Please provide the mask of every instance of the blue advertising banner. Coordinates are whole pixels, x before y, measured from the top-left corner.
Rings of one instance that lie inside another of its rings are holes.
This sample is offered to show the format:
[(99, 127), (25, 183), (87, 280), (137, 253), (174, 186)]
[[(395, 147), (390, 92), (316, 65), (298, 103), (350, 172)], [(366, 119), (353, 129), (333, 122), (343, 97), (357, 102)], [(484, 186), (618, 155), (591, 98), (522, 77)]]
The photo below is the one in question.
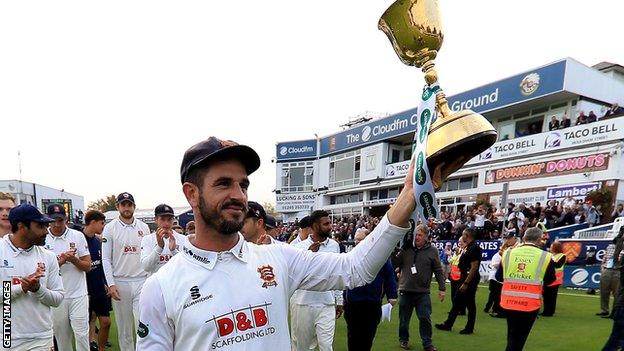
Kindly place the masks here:
[[(384, 140), (388, 138), (406, 134), (415, 131), (418, 117), (416, 116), (417, 109), (412, 109), (398, 114), (376, 120), (372, 122), (352, 128), (342, 132), (321, 139), (320, 143), (321, 155), (329, 154), (343, 150)], [(416, 103), (416, 94), (414, 100)]]
[[(496, 240), (482, 240), (477, 242), (480, 247), (482, 251), (482, 261), (491, 261), (492, 257), (499, 251), (502, 245), (500, 241)], [(432, 243), (438, 250), (443, 250), (446, 244), (447, 243), (451, 243), (453, 251), (457, 246), (457, 240), (439, 240)]]
[(589, 228), (589, 223), (582, 223), (580, 224), (575, 224), (556, 228), (550, 229), (547, 231), (551, 240), (566, 238), (571, 238), (574, 234), (575, 231), (583, 229)]
[[(551, 94), (563, 90), (566, 62), (563, 60), (535, 70), (525, 72), (521, 74), (476, 88), (448, 98), (449, 104), (452, 110), (471, 109), (476, 112), (486, 111)], [(416, 128), (417, 116), (417, 109), (412, 109), (370, 122), (321, 139), (320, 144), (320, 155), (327, 155), (381, 141), (389, 138), (414, 132)], [(417, 102), (417, 94), (414, 94), (414, 102)], [(278, 144), (278, 160), (280, 149)]]
[(607, 246), (612, 243), (612, 240), (607, 239), (599, 240), (569, 239), (561, 239), (563, 247), (563, 252), (567, 258), (567, 265), (577, 266), (586, 264), (587, 254), (588, 251), (594, 251), (597, 262), (601, 263), (605, 254)]
[(315, 138), (311, 140), (307, 140), (290, 142), (278, 143), (276, 146), (276, 158), (279, 162), (281, 160), (294, 159), (315, 158), (317, 155), (317, 142)]
[(600, 285), (600, 279), (601, 275), (600, 268), (597, 264), (592, 266), (565, 266), (564, 271), (564, 281), (563, 285), (566, 287), (575, 288), (594, 289), (598, 289)]
[(541, 68), (519, 74), (512, 77), (488, 84), (484, 86), (452, 96), (448, 99), (450, 108), (454, 111), (458, 111), (464, 109), (470, 109), (476, 112), (482, 112), (528, 100), (557, 92), (563, 90), (566, 63), (565, 59)]

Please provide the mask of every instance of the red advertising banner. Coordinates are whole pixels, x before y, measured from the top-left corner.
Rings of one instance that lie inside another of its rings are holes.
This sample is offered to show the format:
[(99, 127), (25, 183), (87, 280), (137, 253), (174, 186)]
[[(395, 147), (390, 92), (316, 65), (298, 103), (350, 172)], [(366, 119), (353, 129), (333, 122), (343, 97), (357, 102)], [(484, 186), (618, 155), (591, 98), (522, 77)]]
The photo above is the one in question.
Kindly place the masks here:
[(608, 168), (609, 158), (609, 154), (596, 154), (584, 156), (576, 157), (555, 160), (503, 168), (487, 171), (485, 182), (486, 184), (544, 177), (557, 176), (584, 172), (605, 170)]

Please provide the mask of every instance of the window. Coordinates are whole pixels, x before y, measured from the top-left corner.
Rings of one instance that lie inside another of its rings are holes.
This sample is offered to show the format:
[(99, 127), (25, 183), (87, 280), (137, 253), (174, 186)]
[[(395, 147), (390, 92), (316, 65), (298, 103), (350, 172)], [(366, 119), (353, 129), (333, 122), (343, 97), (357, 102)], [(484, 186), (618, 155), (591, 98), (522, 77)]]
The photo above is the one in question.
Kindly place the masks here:
[(379, 192), (379, 198), (382, 199), (387, 199), (388, 197), (388, 189), (380, 189)]
[(370, 193), (370, 198), (371, 200), (375, 200), (379, 199), (379, 194), (378, 190), (371, 190)]
[(333, 156), (330, 159), (330, 166), (329, 187), (331, 188), (359, 184), (361, 160), (360, 159), (360, 150), (354, 151), (339, 155)]
[(305, 162), (299, 162), (285, 163), (282, 165), (281, 178), (281, 191), (286, 192), (301, 192), (312, 191), (314, 166), (312, 161), (307, 161)]
[(393, 149), (392, 148), (391, 163), (396, 163), (400, 161), (401, 150)]
[(354, 203), (361, 202), (363, 199), (363, 192), (358, 192), (360, 193), (353, 193), (349, 194), (337, 195), (330, 196), (330, 203), (331, 205), (348, 203)]
[(404, 156), (402, 161), (406, 161), (411, 159), (412, 157), (412, 148), (410, 144), (404, 151)]
[(460, 178), (459, 189), (462, 190), (471, 189), (473, 184), (473, 178), (471, 177), (467, 177), (463, 178)]
[(515, 135), (516, 137), (520, 137), (530, 135), (541, 133), (544, 121), (544, 114), (539, 116), (535, 117), (516, 122)]
[(440, 189), (440, 192), (462, 190), (473, 189), (477, 188), (478, 182), (478, 177), (475, 173), (474, 175), (465, 176), (460, 178), (455, 178), (449, 179), (443, 183)]

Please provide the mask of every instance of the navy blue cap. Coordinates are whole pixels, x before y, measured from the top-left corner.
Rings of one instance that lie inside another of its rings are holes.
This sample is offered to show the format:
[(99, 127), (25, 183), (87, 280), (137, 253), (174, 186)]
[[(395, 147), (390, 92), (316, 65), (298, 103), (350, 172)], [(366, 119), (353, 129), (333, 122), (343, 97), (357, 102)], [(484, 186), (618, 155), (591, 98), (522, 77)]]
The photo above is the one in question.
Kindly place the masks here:
[(46, 211), (47, 216), (53, 219), (61, 218), (64, 219), (67, 217), (66, 214), (64, 206), (63, 206), (59, 204), (49, 204)]
[(256, 202), (252, 201), (248, 201), (248, 207), (247, 218), (252, 217), (259, 218), (257, 219), (262, 219), (266, 222), (266, 213), (263, 207), (263, 206)]
[(209, 137), (209, 138), (190, 147), (184, 154), (180, 171), (182, 184), (187, 181), (190, 170), (202, 163), (207, 162), (215, 158), (222, 159), (238, 159), (245, 167), (248, 175), (252, 173), (258, 169), (260, 165), (260, 159), (257, 153), (250, 147), (228, 140), (221, 140), (215, 137)]
[(12, 225), (15, 225), (19, 222), (32, 221), (42, 223), (50, 223), (55, 221), (47, 216), (41, 213), (36, 207), (29, 204), (21, 204), (11, 209), (9, 213), (9, 220)]
[(265, 223), (265, 227), (269, 229), (273, 229), (277, 227), (276, 219), (271, 215), (269, 214), (266, 215)]
[(119, 203), (120, 203), (124, 201), (129, 201), (133, 204), (135, 204), (135, 202), (133, 197), (131, 194), (127, 192), (123, 192), (118, 195), (117, 198), (116, 202)]
[(174, 212), (172, 207), (165, 204), (159, 204), (155, 209), (155, 216), (166, 216), (166, 215), (170, 216), (174, 216)]

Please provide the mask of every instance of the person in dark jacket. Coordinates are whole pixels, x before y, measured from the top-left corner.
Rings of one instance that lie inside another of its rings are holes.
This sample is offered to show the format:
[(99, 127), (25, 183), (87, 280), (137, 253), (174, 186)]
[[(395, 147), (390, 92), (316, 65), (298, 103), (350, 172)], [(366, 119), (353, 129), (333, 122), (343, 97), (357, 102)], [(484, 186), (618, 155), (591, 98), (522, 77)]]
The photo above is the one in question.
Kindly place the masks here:
[[(385, 294), (389, 302), (393, 307), (397, 301), (397, 285), (392, 265), (389, 259), (377, 275), (373, 282), (357, 288), (345, 291), (344, 308), (344, 314), (347, 325), (347, 336), (348, 350), (371, 350), (376, 331), (381, 318), (381, 313), (382, 299)], [(361, 228), (356, 231), (354, 238), (355, 245), (362, 241), (368, 233), (367, 229)]]
[(480, 279), (479, 268), (482, 257), (481, 249), (475, 239), (475, 231), (469, 228), (465, 229), (462, 237), (466, 244), (466, 248), (459, 261), (459, 268), (461, 272), (460, 285), (456, 295), (452, 297), (453, 301), (452, 308), (446, 321), (435, 325), (436, 329), (448, 331), (451, 330), (458, 315), (466, 308), (468, 312), (467, 323), (463, 330), (459, 334), (473, 334), (476, 317), (476, 293)]
[(565, 115), (562, 117), (562, 121), (560, 122), (559, 129), (563, 129), (567, 128), (571, 126), (571, 121), (567, 115)]
[[(544, 287), (543, 294), (543, 302), (544, 308), (541, 315), (545, 317), (549, 317), (554, 315), (556, 308), (557, 296), (559, 287), (563, 284), (563, 271), (561, 271), (561, 278), (556, 279), (556, 281), (549, 285)], [(555, 270), (562, 270), (565, 265), (567, 259), (563, 251), (562, 243), (557, 240), (550, 245), (550, 251), (553, 256), (553, 262)]]
[(610, 336), (602, 350), (603, 351), (615, 351), (622, 347), (624, 348), (624, 266), (621, 255), (619, 254), (622, 249), (624, 231), (624, 227), (622, 227), (617, 238), (618, 242), (614, 261), (614, 265), (620, 269), (620, 279), (618, 297), (614, 302), (614, 306), (612, 314), (612, 317), (614, 321), (612, 331)]
[(549, 131), (550, 131), (554, 130), (559, 129), (560, 123), (556, 116), (552, 116), (552, 119), (550, 123), (549, 121)]
[(428, 242), (428, 227), (419, 224), (415, 229), (413, 245), (407, 245), (398, 253), (397, 257), (399, 276), (399, 334), (400, 348), (409, 349), (409, 324), (414, 308), (419, 320), (419, 330), (424, 351), (433, 351), (437, 350), (432, 342), (431, 306), (430, 289), (433, 274), (438, 282), (438, 298), (443, 302), (445, 295), (445, 276), (440, 261), (437, 249)]

